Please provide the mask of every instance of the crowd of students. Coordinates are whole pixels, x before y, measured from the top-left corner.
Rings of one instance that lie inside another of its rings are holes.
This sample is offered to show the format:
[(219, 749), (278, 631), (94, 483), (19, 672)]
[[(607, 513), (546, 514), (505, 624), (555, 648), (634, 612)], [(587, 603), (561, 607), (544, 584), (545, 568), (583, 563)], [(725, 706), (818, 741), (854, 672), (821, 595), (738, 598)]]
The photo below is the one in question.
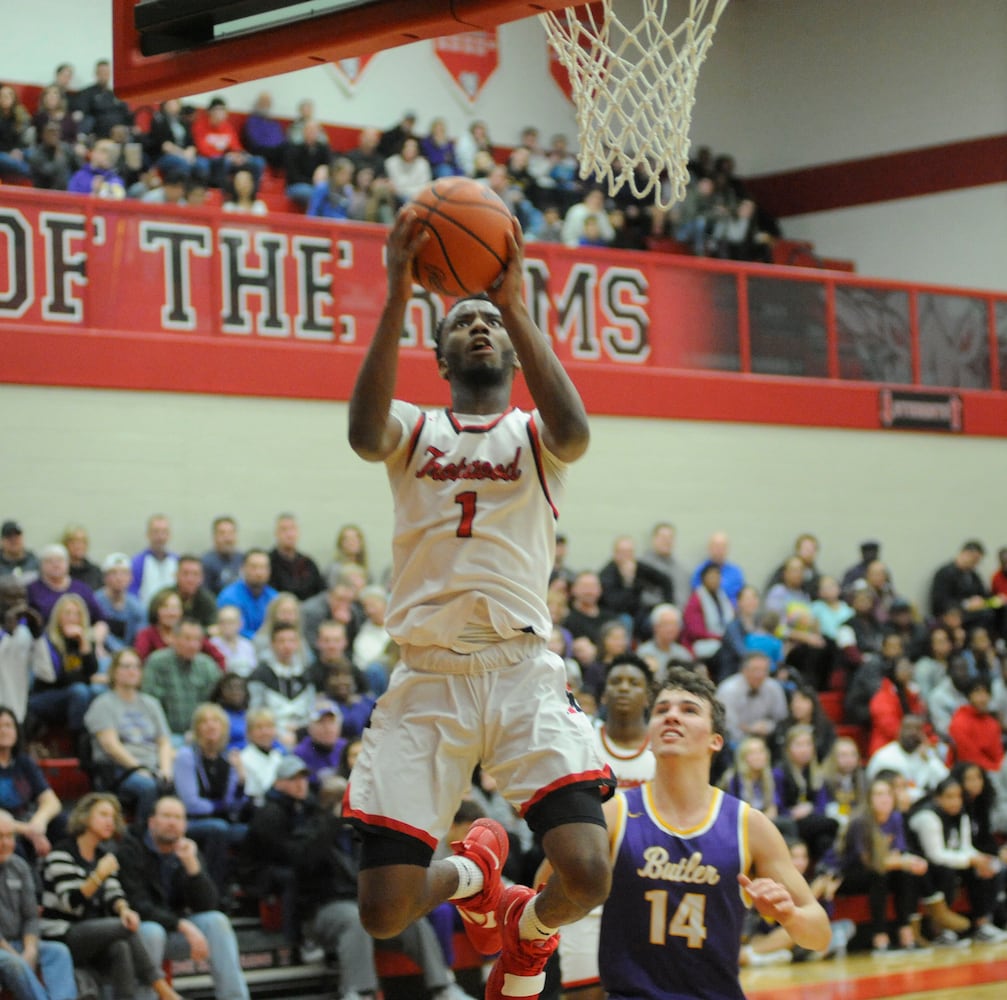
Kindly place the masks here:
[(391, 128), (361, 128), (357, 144), (334, 149), (310, 99), (301, 102), (296, 117), (289, 124), (273, 116), (271, 94), (263, 91), (239, 126), (221, 96), (212, 98), (204, 109), (172, 98), (139, 119), (113, 92), (108, 61), (96, 63), (94, 84), (74, 92), (72, 65), (58, 66), (53, 83), (43, 89), (36, 108), (25, 108), (12, 85), (0, 85), (0, 180), (30, 181), (35, 187), (113, 198), (134, 198), (153, 203), (204, 205), (209, 187), (225, 190), (224, 210), (264, 215), (269, 209), (257, 191), (265, 169), (282, 179), (288, 209), (322, 217), (389, 223), (400, 205), (433, 179), (448, 176), (476, 177), (498, 194), (522, 223), (527, 238), (578, 245), (647, 249), (658, 238), (670, 238), (697, 255), (770, 262), (772, 243), (781, 234), (777, 223), (757, 207), (728, 154), (715, 157), (708, 147), (700, 147), (690, 164), (691, 183), (686, 198), (667, 212), (633, 196), (627, 186), (614, 196), (580, 177), (578, 158), (562, 133), (544, 143), (536, 126), (523, 129), (514, 146), (494, 146), (488, 122), (474, 120), (460, 136), (451, 136), (444, 117), (432, 116), (426, 131), (419, 130), (416, 112), (407, 112)]
[[(712, 677), (726, 709), (730, 745), (715, 769), (723, 787), (763, 810), (808, 856), (808, 872), (824, 895), (868, 892), (871, 904), (870, 943), (878, 953), (926, 941), (1001, 940), (1007, 799), (1003, 749), (1007, 699), (1001, 605), (1007, 591), (1006, 550), (988, 582), (977, 571), (986, 550), (973, 540), (933, 573), (930, 606), (920, 614), (898, 593), (877, 542), (864, 542), (859, 560), (835, 577), (819, 572), (817, 539), (805, 533), (760, 590), (730, 558), (728, 538), (719, 532), (709, 538), (707, 557), (695, 568), (679, 564), (672, 525), (658, 524), (640, 556), (630, 535), (615, 540), (612, 560), (598, 570), (571, 571), (561, 535), (550, 590), (554, 650), (566, 660), (570, 685), (584, 708), (604, 719), (606, 681), (612, 665), (635, 649), (657, 682), (682, 663)], [(86, 529), (76, 524), (34, 556), (15, 520), (2, 524), (0, 772), (13, 771), (0, 805), (14, 816), (21, 854), (42, 858), (60, 824), (61, 808), (34, 761), (53, 734), (68, 731), (96, 786), (117, 794), (142, 828), (165, 790), (175, 789), (218, 892), (284, 897), (291, 941), (301, 941), (296, 876), (282, 837), (256, 834), (256, 815), (271, 799), (286, 804), (272, 822), (294, 823), (311, 791), (348, 776), (362, 730), (397, 661), (396, 648), (384, 628), (385, 590), (359, 527), (344, 525), (326, 570), (300, 548), (297, 518), (281, 513), (274, 526), (275, 547), (240, 551), (234, 519), (215, 519), (212, 547), (201, 556), (172, 553), (170, 520), (158, 514), (147, 521), (147, 546), (133, 556), (114, 552), (92, 563)], [(520, 848), (514, 855), (518, 877), (530, 878), (535, 854), (526, 832), (487, 780), (476, 777), (472, 794), (481, 809), (503, 817)], [(744, 960), (757, 963), (793, 956), (767, 929), (754, 928)], [(819, 702), (825, 691), (844, 693), (847, 722), (860, 726), (861, 740), (839, 736)], [(948, 906), (962, 883), (969, 888), (969, 918)], [(885, 915), (890, 896), (898, 913), (893, 935)]]

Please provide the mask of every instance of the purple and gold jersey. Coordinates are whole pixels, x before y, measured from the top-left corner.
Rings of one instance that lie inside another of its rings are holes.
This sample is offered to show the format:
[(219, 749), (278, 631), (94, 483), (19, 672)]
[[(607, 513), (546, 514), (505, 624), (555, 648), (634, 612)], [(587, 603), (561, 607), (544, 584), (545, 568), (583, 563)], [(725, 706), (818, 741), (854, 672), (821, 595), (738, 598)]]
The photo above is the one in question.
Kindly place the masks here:
[(706, 1000), (744, 1000), (738, 979), (740, 938), (747, 905), (736, 876), (749, 870), (751, 862), (748, 841), (748, 805), (715, 789), (708, 815), (698, 826), (687, 830), (674, 829), (661, 820), (653, 803), (651, 782), (619, 794), (619, 811), (612, 833), (613, 889), (603, 911), (599, 963), (602, 982), (611, 1000), (673, 1000), (691, 998)]

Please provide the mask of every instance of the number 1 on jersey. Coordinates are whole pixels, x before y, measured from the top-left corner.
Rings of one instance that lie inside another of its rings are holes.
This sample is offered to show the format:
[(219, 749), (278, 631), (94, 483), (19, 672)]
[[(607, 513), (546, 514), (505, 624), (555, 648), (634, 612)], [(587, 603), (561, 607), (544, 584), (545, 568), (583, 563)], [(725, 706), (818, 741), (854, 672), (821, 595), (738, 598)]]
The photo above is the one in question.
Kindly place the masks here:
[(685, 893), (666, 931), (668, 903), (668, 892), (664, 890), (654, 890), (643, 894), (651, 906), (650, 932), (649, 937), (651, 943), (657, 945), (665, 945), (666, 935), (685, 938), (689, 948), (701, 948), (707, 935), (705, 924), (705, 895), (698, 893)]
[(461, 506), (462, 510), (459, 524), (455, 536), (462, 538), (470, 538), (472, 534), (472, 526), (476, 512), (477, 493), (473, 491), (467, 491), (459, 494), (455, 497), (455, 503)]

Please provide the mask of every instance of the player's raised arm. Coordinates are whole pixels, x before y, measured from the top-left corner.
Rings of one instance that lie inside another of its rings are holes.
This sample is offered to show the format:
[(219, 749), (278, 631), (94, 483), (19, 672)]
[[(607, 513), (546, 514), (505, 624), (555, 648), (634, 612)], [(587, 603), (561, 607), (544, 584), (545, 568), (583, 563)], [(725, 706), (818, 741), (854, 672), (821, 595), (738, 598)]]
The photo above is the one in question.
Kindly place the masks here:
[(501, 311), (502, 318), (518, 357), (530, 392), (544, 424), (543, 440), (547, 448), (563, 461), (574, 461), (586, 451), (589, 441), (589, 428), (586, 410), (574, 384), (556, 356), (547, 338), (533, 321), (524, 301), (523, 292), (523, 241), (519, 224), (515, 219), (513, 235), (508, 238), (509, 261), (499, 285), (487, 293)]
[(811, 892), (810, 887), (794, 866), (782, 835), (769, 819), (754, 809), (749, 812), (749, 841), (755, 868), (755, 879), (741, 873), (737, 879), (752, 899), (753, 905), (764, 918), (774, 920), (786, 929), (792, 939), (797, 945), (813, 951), (826, 951), (831, 939), (831, 930), (827, 914)]
[(396, 448), (401, 432), (398, 423), (389, 417), (396, 382), (400, 343), (408, 304), (412, 291), (412, 262), (417, 251), (428, 236), (419, 226), (414, 212), (407, 207), (400, 211), (390, 232), (386, 246), (388, 291), (385, 305), (379, 323), (358, 374), (349, 406), (349, 442), (355, 452), (367, 461), (381, 461)]

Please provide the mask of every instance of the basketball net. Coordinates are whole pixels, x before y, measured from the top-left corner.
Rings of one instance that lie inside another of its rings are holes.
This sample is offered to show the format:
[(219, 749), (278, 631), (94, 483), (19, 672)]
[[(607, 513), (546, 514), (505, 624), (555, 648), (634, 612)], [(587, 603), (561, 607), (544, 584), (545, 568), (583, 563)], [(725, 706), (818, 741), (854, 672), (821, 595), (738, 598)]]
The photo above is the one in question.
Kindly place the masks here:
[(669, 0), (640, 0), (642, 16), (636, 26), (622, 22), (614, 9), (614, 0), (604, 0), (584, 6), (539, 14), (551, 44), (568, 73), (576, 106), (580, 149), (580, 177), (607, 183), (613, 196), (626, 184), (637, 198), (647, 197), (653, 190), (658, 207), (666, 208), (682, 200), (688, 184), (689, 133), (699, 71), (728, 0), (690, 0), (687, 18), (670, 31), (664, 23), (668, 15)]

